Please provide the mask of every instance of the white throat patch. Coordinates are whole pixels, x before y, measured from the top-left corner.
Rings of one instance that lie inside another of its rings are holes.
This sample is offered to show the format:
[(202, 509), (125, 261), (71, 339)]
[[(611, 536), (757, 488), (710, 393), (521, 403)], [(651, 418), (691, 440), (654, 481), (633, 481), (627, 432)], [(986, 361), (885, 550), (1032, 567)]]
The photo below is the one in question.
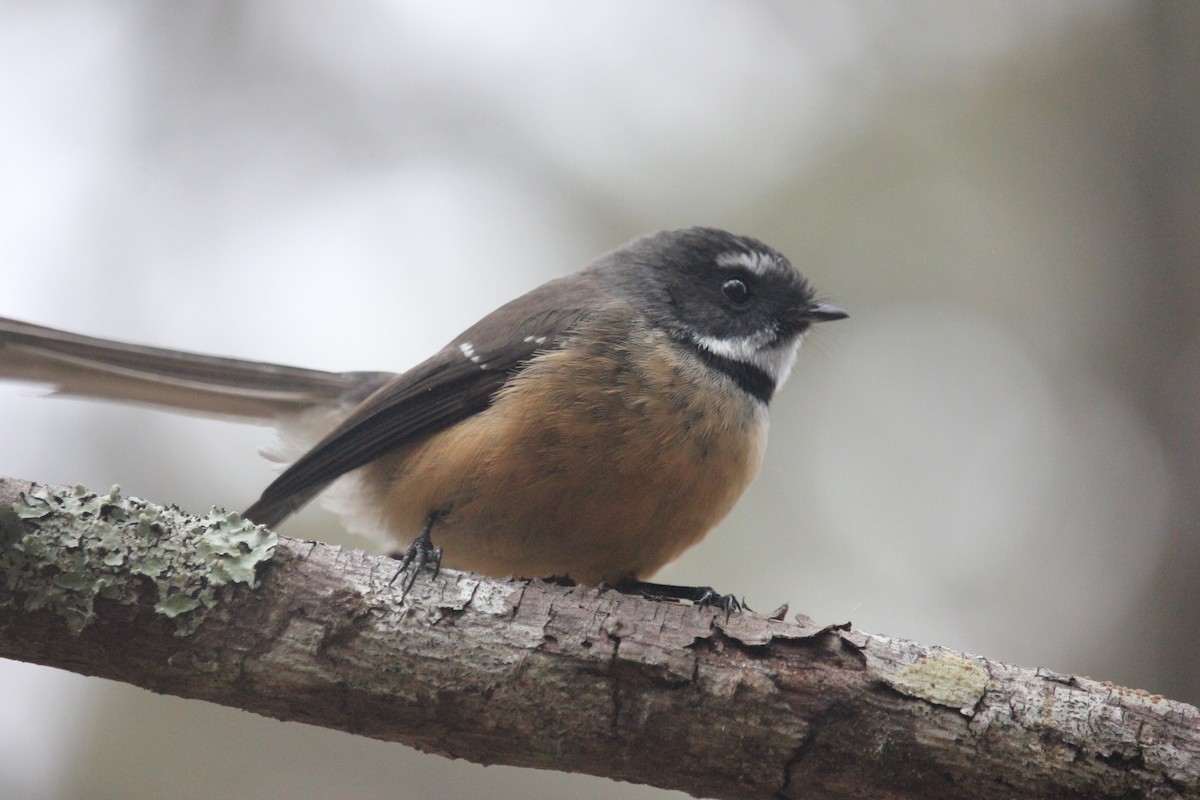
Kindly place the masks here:
[(714, 354), (728, 359), (757, 367), (769, 375), (774, 381), (776, 390), (783, 385), (790, 373), (798, 353), (803, 337), (798, 335), (790, 339), (779, 341), (772, 332), (764, 332), (748, 336), (723, 338), (696, 335), (692, 338), (698, 346)]

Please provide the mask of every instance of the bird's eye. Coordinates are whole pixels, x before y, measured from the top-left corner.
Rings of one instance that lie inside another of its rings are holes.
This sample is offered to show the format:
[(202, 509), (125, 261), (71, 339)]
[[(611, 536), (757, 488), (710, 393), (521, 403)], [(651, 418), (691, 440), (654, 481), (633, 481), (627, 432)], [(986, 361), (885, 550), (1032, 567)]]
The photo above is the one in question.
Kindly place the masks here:
[(724, 281), (721, 287), (721, 291), (726, 298), (733, 303), (739, 305), (743, 304), (749, 300), (751, 296), (751, 291), (746, 282), (740, 279), (733, 278)]

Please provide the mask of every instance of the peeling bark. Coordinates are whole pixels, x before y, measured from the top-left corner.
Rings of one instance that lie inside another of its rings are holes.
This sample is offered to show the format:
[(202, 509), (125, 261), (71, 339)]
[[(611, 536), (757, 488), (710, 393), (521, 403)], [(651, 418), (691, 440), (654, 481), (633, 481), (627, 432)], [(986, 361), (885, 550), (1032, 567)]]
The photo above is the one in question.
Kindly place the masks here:
[[(436, 579), (424, 574), (403, 602), (393, 584), (397, 562), (344, 548), (246, 531), (235, 516), (188, 517), (137, 501), (0, 480), (0, 655), (131, 683), (148, 689), (365, 735), (471, 761), (590, 773), (717, 798), (1059, 798), (1200, 797), (1200, 711), (1188, 705), (1081, 677), (1019, 668), (959, 653), (833, 626), (660, 602), (591, 588), (499, 580), (447, 570)], [(90, 593), (90, 616), (79, 618), (81, 597), (63, 591)], [(154, 536), (155, 549), (128, 543), (128, 536)]]

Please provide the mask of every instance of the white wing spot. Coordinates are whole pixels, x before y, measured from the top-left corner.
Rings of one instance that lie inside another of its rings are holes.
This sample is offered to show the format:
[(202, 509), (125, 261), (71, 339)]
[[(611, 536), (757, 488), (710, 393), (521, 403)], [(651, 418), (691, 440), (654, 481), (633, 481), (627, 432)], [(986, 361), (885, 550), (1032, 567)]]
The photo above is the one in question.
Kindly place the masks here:
[(546, 340), (547, 336), (538, 336), (530, 335), (525, 337), (523, 341), (526, 343), (543, 344)]
[(463, 355), (473, 363), (479, 365), (481, 369), (487, 369), (488, 365), (482, 362), (482, 357), (475, 353), (473, 343), (466, 342), (459, 345), (459, 348)]

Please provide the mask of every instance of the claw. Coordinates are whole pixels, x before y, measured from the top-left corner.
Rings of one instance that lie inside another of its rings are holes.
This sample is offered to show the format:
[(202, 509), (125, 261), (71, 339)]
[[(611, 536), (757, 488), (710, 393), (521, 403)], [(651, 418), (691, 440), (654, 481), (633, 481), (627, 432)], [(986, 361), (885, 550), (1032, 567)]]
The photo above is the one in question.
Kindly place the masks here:
[(697, 594), (693, 600), (695, 604), (702, 607), (713, 606), (725, 611), (727, 616), (734, 611), (741, 611), (743, 606), (733, 594), (719, 594), (711, 587), (697, 587)]
[[(408, 573), (402, 585), (401, 601), (405, 598), (414, 584), (418, 575), (428, 564), (432, 564), (434, 569), (433, 577), (436, 578), (440, 573), (443, 549), (433, 545), (430, 532), (439, 515), (435, 512), (429, 515), (421, 532), (400, 557), (400, 567), (391, 583)], [(410, 565), (413, 569), (409, 573)]]
[(745, 605), (732, 594), (719, 594), (711, 587), (692, 587), (661, 584), (628, 579), (619, 582), (614, 588), (624, 593), (638, 594), (652, 598), (665, 598), (688, 601), (700, 607), (716, 607), (724, 611), (727, 616), (734, 611), (742, 611)]

